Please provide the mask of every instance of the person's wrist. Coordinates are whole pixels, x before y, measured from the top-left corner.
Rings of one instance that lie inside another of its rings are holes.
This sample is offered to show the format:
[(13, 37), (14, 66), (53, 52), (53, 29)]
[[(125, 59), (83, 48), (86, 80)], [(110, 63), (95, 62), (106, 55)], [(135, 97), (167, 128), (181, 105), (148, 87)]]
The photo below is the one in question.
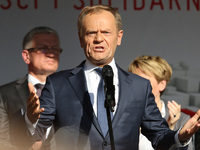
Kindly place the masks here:
[(172, 131), (173, 130), (175, 126), (175, 124), (170, 124), (169, 127)]
[(187, 143), (188, 139), (187, 137), (184, 137), (182, 133), (181, 134), (181, 130), (178, 135), (179, 142), (182, 144)]
[(27, 112), (27, 116), (30, 122), (33, 124), (38, 120), (34, 118), (36, 117), (34, 117), (28, 113)]

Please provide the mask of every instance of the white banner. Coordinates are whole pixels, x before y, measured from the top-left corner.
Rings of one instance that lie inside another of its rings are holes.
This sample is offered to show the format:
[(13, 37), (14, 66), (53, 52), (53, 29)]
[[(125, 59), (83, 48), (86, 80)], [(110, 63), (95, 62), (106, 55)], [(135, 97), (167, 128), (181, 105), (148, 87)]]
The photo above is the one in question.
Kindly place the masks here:
[(187, 74), (190, 72), (191, 76), (195, 76), (200, 79), (199, 71), (200, 67), (199, 62), (200, 50), (200, 0), (70, 0), (0, 0), (0, 46), (1, 50), (0, 59), (0, 85), (4, 84), (22, 77), (27, 73), (27, 66), (23, 61), (21, 56), (22, 48), (22, 40), (24, 36), (31, 28), (44, 25), (56, 29), (60, 35), (61, 45), (64, 51), (61, 55), (59, 70), (68, 69), (76, 66), (85, 58), (83, 50), (80, 47), (76, 24), (79, 13), (82, 8), (88, 5), (102, 4), (109, 5), (119, 10), (122, 17), (122, 19), (124, 34), (121, 46), (117, 48), (115, 58), (119, 66), (126, 70), (127, 70), (129, 64), (136, 56), (145, 54), (161, 56), (167, 60), (172, 66), (175, 71), (180, 70)]

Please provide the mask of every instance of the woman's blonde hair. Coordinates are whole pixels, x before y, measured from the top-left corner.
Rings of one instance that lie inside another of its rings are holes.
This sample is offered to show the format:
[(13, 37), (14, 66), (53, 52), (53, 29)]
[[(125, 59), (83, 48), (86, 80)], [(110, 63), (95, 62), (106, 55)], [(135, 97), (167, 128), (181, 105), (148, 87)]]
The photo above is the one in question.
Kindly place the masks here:
[(156, 79), (158, 82), (158, 83), (162, 81), (162, 80), (166, 80), (167, 85), (168, 84), (170, 80), (172, 73), (172, 69), (170, 65), (168, 64), (166, 60), (158, 56), (155, 56), (144, 55), (137, 57), (129, 66), (128, 71), (132, 73), (135, 73), (136, 71), (136, 69), (140, 69), (142, 72), (149, 76), (153, 75)]

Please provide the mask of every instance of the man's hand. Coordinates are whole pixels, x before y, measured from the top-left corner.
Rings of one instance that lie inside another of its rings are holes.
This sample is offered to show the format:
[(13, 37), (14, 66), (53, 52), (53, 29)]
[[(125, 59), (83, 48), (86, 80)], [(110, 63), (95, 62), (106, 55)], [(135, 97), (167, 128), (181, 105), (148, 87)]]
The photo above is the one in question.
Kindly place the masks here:
[(38, 95), (35, 92), (34, 87), (32, 83), (28, 83), (28, 85), (30, 93), (27, 103), (27, 113), (28, 119), (32, 122), (30, 123), (34, 123), (40, 118), (40, 114), (44, 111), (44, 108), (41, 108), (40, 110), (40, 103)]
[(188, 139), (192, 137), (192, 136), (200, 127), (200, 108), (196, 113), (191, 119), (186, 122), (186, 123), (180, 131), (178, 137), (180, 142), (183, 143), (188, 140)]
[(181, 113), (181, 105), (180, 105), (173, 100), (172, 102), (169, 101), (167, 106), (169, 110), (169, 116), (167, 120), (167, 122), (169, 126), (170, 129), (173, 130), (177, 121), (179, 120)]

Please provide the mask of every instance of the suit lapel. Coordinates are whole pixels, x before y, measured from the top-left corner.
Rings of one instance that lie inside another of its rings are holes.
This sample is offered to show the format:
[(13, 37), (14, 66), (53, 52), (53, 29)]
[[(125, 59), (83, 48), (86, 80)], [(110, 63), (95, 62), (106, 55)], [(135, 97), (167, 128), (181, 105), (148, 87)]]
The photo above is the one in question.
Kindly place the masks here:
[[(83, 106), (84, 109), (87, 113), (91, 121), (97, 129), (102, 135), (101, 130), (96, 117), (90, 100), (90, 96), (89, 96), (87, 87), (86, 80), (83, 68), (83, 62), (82, 65), (79, 66), (73, 70), (71, 71), (72, 75), (73, 76), (69, 77), (69, 80), (80, 101)], [(118, 107), (116, 111), (115, 115), (112, 122), (113, 129), (117, 124), (121, 117), (128, 103), (127, 100), (127, 96), (130, 91), (129, 92), (130, 87), (129, 89), (130, 84), (132, 81), (129, 77), (128, 78), (129, 74), (118, 67), (119, 81), (120, 88), (119, 91), (119, 96)], [(108, 137), (109, 134), (108, 133), (106, 137)]]
[(128, 78), (128, 73), (122, 70), (118, 67), (119, 83), (119, 97), (117, 109), (113, 119), (112, 126), (113, 124), (113, 130), (114, 128), (117, 124), (117, 123), (120, 119), (122, 115), (124, 112), (124, 111), (128, 104), (128, 93), (130, 93), (130, 84), (132, 81), (132, 80)]
[(97, 129), (100, 133), (101, 132), (100, 129), (97, 119), (94, 112), (93, 107), (91, 103), (90, 98), (87, 87), (85, 75), (83, 68), (83, 64), (76, 68), (71, 71), (72, 75), (73, 76), (69, 77), (69, 80), (75, 92), (78, 97), (78, 98), (83, 106), (84, 109), (87, 113), (91, 121)]
[(16, 85), (16, 89), (20, 97), (20, 99), (23, 105), (23, 108), (22, 108), (24, 111), (25, 113), (27, 102), (27, 101), (29, 94), (28, 84), (27, 75), (26, 77), (18, 81), (17, 81)]

